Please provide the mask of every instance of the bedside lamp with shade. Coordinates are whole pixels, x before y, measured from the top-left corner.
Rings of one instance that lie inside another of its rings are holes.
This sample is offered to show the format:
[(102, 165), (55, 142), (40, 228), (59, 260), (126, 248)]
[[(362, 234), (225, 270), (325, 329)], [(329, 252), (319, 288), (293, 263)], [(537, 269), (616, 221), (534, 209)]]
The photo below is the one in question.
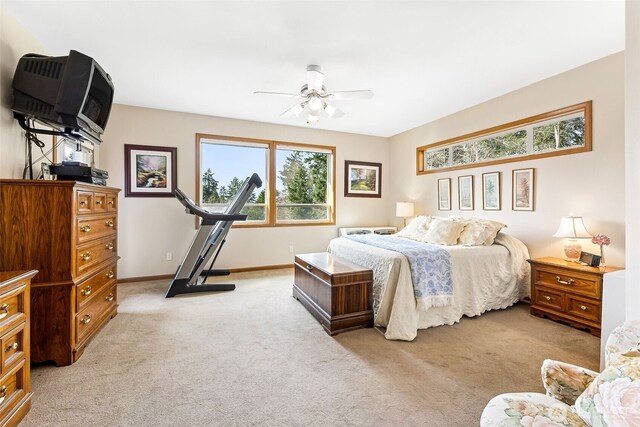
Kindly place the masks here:
[(564, 249), (566, 257), (565, 261), (578, 262), (581, 254), (581, 246), (577, 239), (581, 239), (592, 238), (591, 234), (587, 231), (581, 216), (566, 216), (561, 218), (561, 224), (553, 237), (566, 238)]
[(396, 216), (404, 218), (404, 226), (408, 225), (406, 224), (407, 218), (414, 216), (414, 202), (397, 202), (396, 207)]

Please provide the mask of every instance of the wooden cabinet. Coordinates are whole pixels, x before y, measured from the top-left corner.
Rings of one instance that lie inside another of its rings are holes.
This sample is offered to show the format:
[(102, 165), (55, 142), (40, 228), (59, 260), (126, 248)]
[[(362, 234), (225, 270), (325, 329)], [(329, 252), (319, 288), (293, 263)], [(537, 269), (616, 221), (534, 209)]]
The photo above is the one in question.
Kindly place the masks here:
[(295, 274), (293, 290), (293, 296), (301, 302), (321, 324), (327, 333), (331, 335), (358, 328), (373, 326), (373, 314), (371, 302), (373, 274), (371, 270), (340, 259), (328, 253), (316, 253), (312, 254), (300, 254), (295, 257)]
[(30, 384), (30, 281), (38, 271), (24, 271), (0, 272), (0, 426), (13, 426), (18, 424), (30, 408), (32, 394)]
[(600, 336), (601, 328), (601, 315), (603, 276), (606, 272), (619, 271), (619, 267), (607, 267), (605, 271), (552, 257), (541, 258), (528, 260), (531, 265), (531, 314), (541, 317), (547, 317), (551, 319), (565, 322), (577, 328), (588, 329), (594, 336)]
[(94, 336), (117, 312), (117, 231), (118, 223), (117, 200), (119, 189), (69, 181), (0, 180), (0, 270), (16, 270), (37, 269), (40, 273), (34, 278), (31, 289), (31, 360), (35, 362), (53, 361), (58, 366), (68, 365), (76, 361)]

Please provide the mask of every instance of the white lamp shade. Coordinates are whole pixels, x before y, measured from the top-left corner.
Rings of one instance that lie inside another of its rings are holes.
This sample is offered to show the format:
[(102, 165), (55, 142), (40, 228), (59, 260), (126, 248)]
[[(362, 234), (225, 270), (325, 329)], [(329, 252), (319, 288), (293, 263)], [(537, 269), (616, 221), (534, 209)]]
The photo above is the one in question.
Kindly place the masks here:
[(556, 232), (553, 237), (565, 238), (574, 239), (591, 238), (593, 236), (587, 231), (583, 222), (582, 217), (570, 216), (565, 216), (567, 217), (562, 217), (560, 226)]
[(414, 203), (412, 202), (397, 202), (396, 207), (396, 216), (399, 217), (403, 217), (405, 218), (414, 216)]

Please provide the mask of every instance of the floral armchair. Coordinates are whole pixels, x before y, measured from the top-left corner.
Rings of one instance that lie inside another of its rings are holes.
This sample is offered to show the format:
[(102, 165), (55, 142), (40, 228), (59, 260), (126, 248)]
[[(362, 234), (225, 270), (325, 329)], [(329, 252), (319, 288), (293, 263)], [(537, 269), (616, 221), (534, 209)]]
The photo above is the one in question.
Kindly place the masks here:
[(512, 427), (554, 427), (558, 426), (573, 427), (585, 426), (602, 427), (625, 427), (640, 426), (640, 320), (635, 320), (615, 329), (608, 339), (605, 351), (605, 368), (601, 374), (577, 366), (551, 360), (545, 360), (541, 369), (543, 384), (547, 394), (533, 393), (508, 393), (494, 397), (486, 406), (481, 417), (481, 426)]

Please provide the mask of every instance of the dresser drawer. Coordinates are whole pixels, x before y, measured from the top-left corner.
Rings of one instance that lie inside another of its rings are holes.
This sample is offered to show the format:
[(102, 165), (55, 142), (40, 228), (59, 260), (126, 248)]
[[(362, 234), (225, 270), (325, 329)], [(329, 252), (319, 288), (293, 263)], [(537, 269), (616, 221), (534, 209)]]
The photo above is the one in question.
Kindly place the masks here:
[(82, 282), (77, 285), (76, 292), (76, 310), (80, 311), (81, 307), (88, 303), (90, 301), (97, 295), (107, 286), (116, 282), (117, 278), (117, 271), (116, 262), (114, 262), (94, 274)]
[(590, 300), (581, 298), (577, 298), (571, 295), (567, 295), (567, 304), (566, 313), (585, 319), (600, 323), (601, 317), (601, 306), (600, 302)]
[(99, 241), (86, 244), (76, 248), (76, 275), (78, 276), (88, 272), (93, 267), (101, 262), (113, 257), (117, 256), (117, 247), (116, 238), (114, 237), (99, 240)]
[(19, 361), (25, 358), (25, 350), (26, 346), (25, 337), (25, 328), (26, 324), (22, 323), (21, 325), (10, 331), (1, 337), (0, 338), (0, 375), (4, 375), (13, 366)]
[(564, 311), (564, 295), (562, 292), (544, 288), (536, 287), (534, 290), (532, 297), (533, 303), (535, 305), (541, 306), (559, 311)]
[(93, 196), (93, 192), (83, 191), (76, 191), (76, 210), (77, 214), (85, 214), (92, 213), (94, 206)]
[(77, 221), (77, 228), (76, 232), (77, 238), (77, 242), (81, 243), (103, 237), (114, 235), (117, 229), (117, 219), (115, 214), (113, 215), (97, 217), (79, 217)]
[(14, 408), (15, 410), (15, 405), (26, 395), (27, 379), (27, 370), (24, 359), (20, 363), (0, 379), (0, 420), (5, 419)]
[(117, 205), (118, 201), (117, 194), (107, 194), (107, 212), (117, 212)]
[(598, 277), (593, 277), (586, 275), (581, 275), (578, 273), (567, 274), (567, 272), (561, 271), (555, 271), (537, 270), (537, 277), (535, 278), (538, 285), (543, 285), (549, 287), (561, 289), (582, 295), (596, 298), (600, 298), (601, 294), (601, 279)]
[(94, 192), (93, 195), (93, 200), (94, 204), (93, 208), (93, 212), (97, 214), (100, 213), (106, 213), (108, 212), (107, 205), (107, 195), (106, 193), (98, 192)]
[(117, 285), (113, 284), (102, 291), (85, 306), (76, 316), (75, 322), (76, 326), (76, 343), (81, 342), (93, 330), (97, 323), (101, 321), (105, 313), (112, 309), (117, 303)]
[(26, 284), (0, 295), (0, 335), (3, 335), (16, 325), (26, 321), (25, 308), (25, 296)]

